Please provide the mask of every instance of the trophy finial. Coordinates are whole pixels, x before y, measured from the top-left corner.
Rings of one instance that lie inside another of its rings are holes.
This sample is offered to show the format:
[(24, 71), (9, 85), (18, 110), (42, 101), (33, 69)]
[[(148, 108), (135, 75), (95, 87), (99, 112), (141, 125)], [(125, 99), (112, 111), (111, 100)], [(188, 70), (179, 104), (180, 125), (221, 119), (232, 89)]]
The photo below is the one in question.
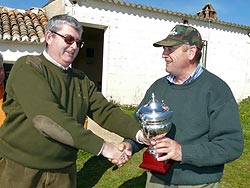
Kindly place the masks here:
[(152, 101), (155, 101), (155, 95), (156, 94), (152, 93)]

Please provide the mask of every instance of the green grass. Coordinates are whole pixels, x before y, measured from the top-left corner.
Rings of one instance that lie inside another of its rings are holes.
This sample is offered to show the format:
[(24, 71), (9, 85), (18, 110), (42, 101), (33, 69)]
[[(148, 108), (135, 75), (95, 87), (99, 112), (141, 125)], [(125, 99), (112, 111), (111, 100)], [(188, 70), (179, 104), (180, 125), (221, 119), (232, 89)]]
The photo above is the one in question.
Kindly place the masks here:
[(250, 183), (249, 179), (250, 175), (250, 151), (249, 147), (250, 141), (250, 97), (248, 97), (240, 102), (239, 105), (240, 117), (243, 130), (245, 145), (243, 153), (241, 157), (237, 160), (231, 163), (225, 165), (225, 169), (224, 174), (222, 181), (222, 184), (223, 188), (248, 188), (250, 187)]
[[(146, 176), (146, 171), (138, 167), (142, 160), (143, 150), (137, 153), (121, 168), (117, 168), (110, 163), (109, 161), (102, 157), (94, 156), (84, 151), (80, 151), (78, 155), (77, 166), (77, 174), (78, 188), (142, 188), (145, 186)], [(221, 184), (223, 188), (250, 188), (250, 183), (249, 179), (250, 175), (250, 151), (249, 147), (250, 143), (250, 96), (240, 102), (239, 105), (240, 117), (243, 129), (244, 136), (245, 142), (245, 148), (242, 156), (237, 160), (231, 163), (225, 165), (225, 169)], [(133, 113), (134, 109), (130, 107), (122, 107), (128, 114), (132, 115)]]
[(138, 167), (141, 161), (142, 151), (134, 155), (130, 161), (125, 164), (122, 168), (118, 168), (112, 165), (109, 161), (102, 157), (93, 156), (85, 152), (81, 151), (77, 162), (78, 174), (77, 173), (78, 188), (119, 188), (137, 188), (144, 187), (145, 183), (146, 175), (144, 170)]

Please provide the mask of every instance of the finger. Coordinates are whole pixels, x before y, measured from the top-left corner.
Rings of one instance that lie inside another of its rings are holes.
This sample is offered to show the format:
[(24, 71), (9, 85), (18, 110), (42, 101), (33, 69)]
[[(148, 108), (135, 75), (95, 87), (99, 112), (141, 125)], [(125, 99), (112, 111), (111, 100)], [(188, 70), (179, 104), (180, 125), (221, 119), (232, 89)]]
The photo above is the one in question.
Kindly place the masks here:
[(169, 154), (164, 154), (166, 155), (159, 156), (157, 159), (157, 161), (165, 161), (170, 159), (168, 155)]
[(130, 159), (132, 156), (132, 151), (131, 150), (127, 151), (129, 150), (125, 150), (126, 156)]
[(115, 164), (119, 167), (123, 166), (126, 162), (124, 159), (121, 159)]
[(156, 146), (155, 144), (154, 147), (156, 149), (168, 148), (171, 147), (171, 144), (167, 142), (157, 142)]
[(108, 159), (111, 163), (116, 164), (118, 163), (118, 160), (114, 159)]
[(123, 148), (124, 146), (123, 150), (123, 154), (124, 153), (129, 157), (133, 156), (132, 155), (132, 148), (130, 144), (131, 143), (125, 142), (123, 142)]
[(124, 142), (123, 142), (118, 145), (118, 149), (121, 151), (125, 151), (124, 150), (126, 147)]
[(130, 158), (132, 157), (132, 150), (130, 149), (126, 149), (124, 152), (125, 155)]
[(164, 133), (156, 136), (157, 139), (164, 138), (165, 138), (166, 134), (167, 133)]
[(168, 138), (164, 138), (164, 139), (157, 140), (156, 142), (157, 142), (155, 146), (155, 147), (159, 148), (160, 147), (171, 147), (169, 146), (174, 145), (175, 141), (173, 141), (173, 140)]
[(129, 159), (129, 156), (125, 154), (124, 153), (123, 159), (126, 163)]
[(147, 145), (150, 145), (150, 142), (145, 134), (141, 129), (139, 132), (139, 133), (138, 137), (140, 142), (142, 142)]
[(164, 134), (157, 135), (151, 138), (151, 139), (155, 140), (159, 140), (166, 137), (166, 133), (162, 133)]
[(155, 155), (160, 156), (158, 157), (164, 156), (168, 154), (168, 159), (170, 157), (171, 157), (169, 154), (171, 153), (170, 148), (169, 148), (163, 147), (165, 148), (156, 148), (158, 149), (154, 148), (154, 151)]

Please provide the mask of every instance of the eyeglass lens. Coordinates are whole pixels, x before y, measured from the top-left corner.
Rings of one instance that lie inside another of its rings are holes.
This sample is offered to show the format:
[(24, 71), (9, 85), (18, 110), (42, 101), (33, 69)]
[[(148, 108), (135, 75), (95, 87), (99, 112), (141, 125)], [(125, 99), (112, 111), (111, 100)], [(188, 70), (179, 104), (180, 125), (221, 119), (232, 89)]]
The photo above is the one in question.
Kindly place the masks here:
[(69, 35), (64, 36), (54, 31), (50, 31), (55, 34), (56, 34), (61, 37), (64, 38), (64, 42), (69, 45), (72, 45), (75, 41), (77, 45), (77, 47), (82, 48), (84, 44), (85, 43), (81, 40), (76, 40), (73, 36)]

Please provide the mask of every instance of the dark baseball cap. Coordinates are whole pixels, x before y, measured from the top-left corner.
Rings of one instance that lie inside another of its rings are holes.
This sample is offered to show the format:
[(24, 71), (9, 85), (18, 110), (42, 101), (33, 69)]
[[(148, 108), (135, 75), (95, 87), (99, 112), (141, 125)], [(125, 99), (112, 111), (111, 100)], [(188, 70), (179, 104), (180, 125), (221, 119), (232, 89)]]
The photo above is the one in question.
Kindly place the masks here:
[(202, 49), (202, 39), (200, 34), (197, 29), (194, 28), (190, 26), (182, 25), (176, 25), (171, 31), (169, 35), (164, 39), (160, 41), (153, 44), (154, 47), (170, 46), (174, 46), (178, 45), (183, 44), (195, 45), (197, 48)]

